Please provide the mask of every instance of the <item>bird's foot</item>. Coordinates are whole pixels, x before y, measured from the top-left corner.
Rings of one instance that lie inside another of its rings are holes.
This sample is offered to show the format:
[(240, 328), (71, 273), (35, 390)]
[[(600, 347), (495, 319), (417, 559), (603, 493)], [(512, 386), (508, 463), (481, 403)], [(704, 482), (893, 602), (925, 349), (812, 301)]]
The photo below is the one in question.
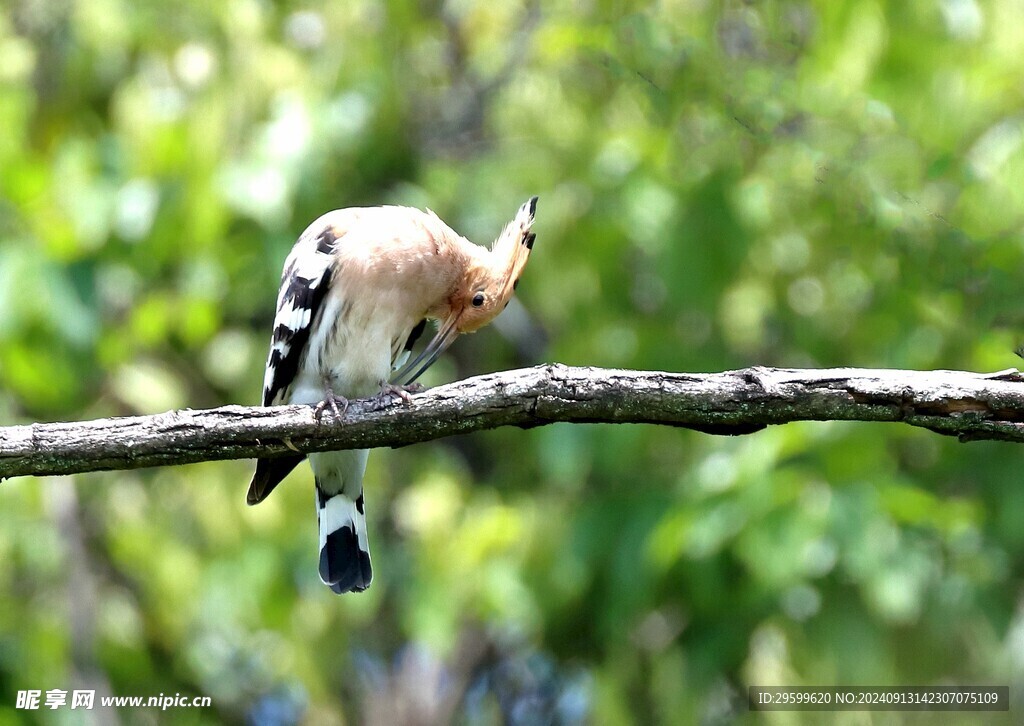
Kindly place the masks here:
[(426, 388), (419, 383), (415, 383), (404, 385), (399, 385), (388, 382), (382, 382), (380, 392), (376, 398), (380, 403), (382, 408), (390, 404), (392, 400), (392, 396), (397, 397), (405, 405), (409, 405), (412, 400), (411, 394), (422, 392)]
[(349, 400), (342, 396), (335, 394), (329, 387), (325, 391), (325, 398), (316, 405), (314, 409), (314, 414), (317, 421), (321, 422), (324, 411), (329, 407), (336, 421), (340, 421), (344, 416), (348, 409), (350, 404)]

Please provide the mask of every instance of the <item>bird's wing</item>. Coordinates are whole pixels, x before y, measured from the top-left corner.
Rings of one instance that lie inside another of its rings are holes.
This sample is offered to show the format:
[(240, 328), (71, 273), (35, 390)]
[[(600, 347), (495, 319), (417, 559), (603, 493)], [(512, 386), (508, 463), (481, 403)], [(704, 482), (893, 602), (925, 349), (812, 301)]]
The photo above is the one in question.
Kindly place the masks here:
[(279, 292), (273, 332), (264, 381), (263, 405), (268, 406), (287, 402), (287, 395), (297, 375), (317, 314), (330, 286), (334, 247), (342, 233), (325, 215), (308, 227), (296, 243), (286, 260)]
[[(312, 328), (331, 282), (334, 247), (344, 230), (332, 222), (337, 216), (330, 213), (318, 219), (305, 230), (286, 259), (279, 292), (271, 345), (266, 367), (263, 392), (263, 406), (286, 404), (306, 350)], [(252, 505), (260, 502), (305, 458), (304, 454), (273, 459), (258, 459), (256, 469), (247, 494), (247, 502)]]

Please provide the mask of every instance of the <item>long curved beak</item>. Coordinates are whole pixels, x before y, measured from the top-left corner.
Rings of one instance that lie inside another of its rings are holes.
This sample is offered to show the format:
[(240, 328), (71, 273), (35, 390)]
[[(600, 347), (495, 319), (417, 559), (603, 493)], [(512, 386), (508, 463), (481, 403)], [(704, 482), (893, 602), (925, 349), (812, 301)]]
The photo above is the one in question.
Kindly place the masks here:
[(414, 359), (409, 362), (392, 377), (392, 382), (397, 385), (408, 385), (412, 383), (430, 367), (437, 359), (454, 341), (458, 337), (459, 332), (456, 326), (457, 316), (453, 316), (445, 322), (422, 352)]

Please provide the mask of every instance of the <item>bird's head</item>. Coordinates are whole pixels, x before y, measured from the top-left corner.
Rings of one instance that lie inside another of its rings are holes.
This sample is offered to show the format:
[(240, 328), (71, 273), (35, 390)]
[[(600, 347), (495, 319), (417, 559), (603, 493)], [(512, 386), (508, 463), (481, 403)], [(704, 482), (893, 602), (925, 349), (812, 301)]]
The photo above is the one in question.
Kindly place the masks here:
[(393, 379), (400, 384), (413, 381), (443, 353), (460, 334), (474, 332), (492, 321), (508, 304), (513, 295), (533, 247), (535, 236), (531, 229), (534, 219), (538, 198), (534, 196), (520, 207), (515, 217), (504, 229), (489, 249), (467, 243), (465, 270), (454, 292), (435, 313), (439, 320), (438, 331), (422, 353), (404, 367)]
[(531, 230), (536, 208), (537, 197), (533, 197), (519, 209), (515, 218), (507, 225), (489, 250), (475, 245), (476, 253), (467, 268), (464, 282), (451, 301), (450, 322), (459, 333), (472, 333), (489, 323), (507, 306), (516, 288), (533, 246), (535, 235)]

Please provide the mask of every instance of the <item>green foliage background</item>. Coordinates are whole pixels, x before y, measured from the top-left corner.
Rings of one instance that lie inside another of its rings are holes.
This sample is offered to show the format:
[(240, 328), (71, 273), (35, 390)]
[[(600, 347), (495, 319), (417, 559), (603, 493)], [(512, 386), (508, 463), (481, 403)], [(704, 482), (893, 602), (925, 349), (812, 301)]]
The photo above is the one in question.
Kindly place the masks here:
[[(495, 2), (6, 0), (0, 13), (0, 417), (7, 424), (258, 402), (280, 265), (299, 231), (329, 208), (390, 203), (429, 207), (470, 239), (487, 244), (528, 195), (540, 194), (535, 252), (516, 303), (494, 326), (463, 340), (429, 373), (427, 384), (539, 361), (704, 372), (748, 365), (1000, 369), (1012, 365), (1022, 326), (1020, 280), (1024, 259), (1024, 12), (1016, 0), (715, 2)], [(318, 582), (311, 476), (304, 465), (261, 507), (244, 506), (250, 461), (4, 483), (0, 490), (0, 724), (50, 715), (14, 710), (17, 690), (84, 687), (118, 695), (212, 695), (212, 710), (118, 711), (122, 722), (391, 723), (415, 717), (473, 723), (755, 723), (744, 705), (747, 684), (1007, 684), (1024, 709), (1024, 497), (1017, 446), (953, 441), (895, 424), (791, 424), (735, 440), (664, 428), (562, 425), (529, 431), (502, 430), (372, 455), (365, 482), (376, 579), (367, 594), (337, 598)], [(846, 723), (922, 723), (912, 716), (849, 714)], [(790, 714), (769, 723), (844, 722), (841, 715)]]

